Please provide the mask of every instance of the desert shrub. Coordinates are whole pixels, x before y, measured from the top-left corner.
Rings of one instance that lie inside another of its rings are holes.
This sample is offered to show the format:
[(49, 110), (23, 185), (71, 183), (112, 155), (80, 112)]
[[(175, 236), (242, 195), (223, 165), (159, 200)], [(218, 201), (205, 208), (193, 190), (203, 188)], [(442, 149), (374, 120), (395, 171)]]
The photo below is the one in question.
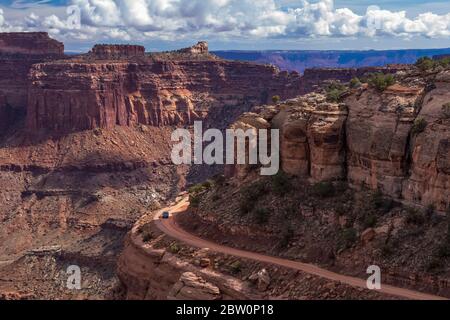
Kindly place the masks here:
[(351, 88), (359, 88), (362, 84), (359, 78), (355, 77), (356, 78), (352, 78), (349, 84)]
[(144, 232), (142, 236), (142, 241), (144, 241), (146, 243), (150, 242), (152, 239), (152, 235), (150, 233), (146, 232)]
[(377, 223), (378, 220), (375, 214), (371, 213), (366, 215), (365, 216), (363, 220), (363, 226), (365, 229), (370, 228), (374, 228)]
[(271, 188), (274, 193), (278, 195), (282, 195), (286, 194), (290, 192), (292, 188), (292, 186), (291, 182), (289, 178), (284, 172), (280, 171), (279, 172), (279, 173), (271, 177)]
[(342, 97), (345, 92), (347, 91), (347, 87), (341, 83), (339, 82), (333, 82), (330, 84), (325, 88), (327, 100), (330, 102), (334, 102), (337, 103), (342, 101)]
[(387, 213), (392, 210), (395, 204), (393, 200), (389, 198), (385, 198), (382, 193), (381, 190), (377, 190), (374, 194), (373, 192), (370, 202), (374, 209), (381, 211), (383, 213)]
[(376, 73), (372, 74), (368, 77), (368, 81), (369, 85), (373, 87), (382, 92), (392, 85), (395, 84), (395, 80), (394, 76), (390, 74)]
[(408, 224), (412, 224), (420, 226), (424, 224), (426, 221), (425, 217), (421, 212), (414, 208), (407, 208), (406, 212), (407, 214), (406, 221)]
[(450, 102), (447, 103), (442, 106), (442, 112), (445, 118), (450, 118)]
[(233, 262), (233, 263), (229, 265), (230, 269), (230, 270), (233, 274), (237, 274), (241, 272), (242, 268), (241, 262), (240, 261), (237, 261)]
[(256, 182), (248, 186), (243, 189), (242, 194), (240, 201), (240, 210), (241, 214), (245, 215), (249, 213), (253, 210), (256, 205), (258, 201), (260, 196), (264, 194), (265, 190), (266, 189), (264, 184), (260, 182)]
[(223, 175), (219, 174), (213, 177), (214, 183), (218, 186), (223, 186), (225, 184), (226, 180), (226, 179)]
[(325, 198), (333, 196), (335, 194), (335, 190), (334, 185), (330, 182), (320, 182), (313, 185), (312, 191), (313, 195), (314, 195), (321, 198)]
[(254, 211), (254, 216), (258, 224), (263, 224), (267, 223), (268, 220), (270, 215), (270, 211), (266, 208), (256, 208)]
[(172, 243), (171, 245), (170, 243), (169, 250), (170, 252), (174, 254), (178, 253), (181, 249), (178, 245), (177, 243)]
[(341, 247), (348, 248), (352, 246), (357, 240), (358, 238), (356, 229), (352, 228), (345, 228), (347, 229), (343, 229), (340, 234), (340, 243)]
[(274, 95), (272, 98), (272, 101), (274, 104), (278, 104), (279, 103), (281, 99), (279, 95)]
[(279, 243), (279, 247), (282, 248), (287, 248), (289, 244), (294, 236), (294, 232), (292, 228), (288, 226), (282, 231), (281, 238), (281, 239)]
[(417, 118), (414, 123), (412, 129), (412, 134), (415, 135), (419, 134), (423, 132), (424, 132), (428, 125), (428, 122), (423, 118)]
[(198, 208), (200, 204), (200, 196), (197, 194), (190, 194), (189, 197), (190, 206), (194, 208)]
[(197, 184), (189, 188), (188, 192), (192, 195), (193, 194), (197, 194), (203, 192), (205, 189), (203, 185), (204, 184)]

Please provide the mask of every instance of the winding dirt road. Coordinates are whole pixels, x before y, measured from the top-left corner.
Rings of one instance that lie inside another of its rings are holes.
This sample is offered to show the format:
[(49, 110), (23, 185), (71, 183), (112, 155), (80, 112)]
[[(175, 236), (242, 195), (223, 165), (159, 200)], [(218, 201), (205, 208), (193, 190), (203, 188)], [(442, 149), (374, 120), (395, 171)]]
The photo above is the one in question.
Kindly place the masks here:
[[(367, 289), (366, 280), (336, 273), (319, 267), (314, 265), (265, 255), (232, 248), (208, 241), (191, 234), (185, 231), (177, 225), (173, 215), (179, 214), (185, 212), (189, 205), (188, 199), (185, 199), (172, 207), (169, 207), (162, 210), (155, 216), (155, 222), (158, 228), (167, 235), (175, 239), (197, 248), (208, 248), (212, 251), (261, 262), (288, 268), (330, 280), (340, 282), (355, 287)], [(448, 300), (445, 298), (420, 292), (382, 284), (382, 288), (378, 292), (403, 298), (415, 300)], [(170, 211), (172, 218), (164, 220), (160, 219), (160, 214), (165, 211)]]

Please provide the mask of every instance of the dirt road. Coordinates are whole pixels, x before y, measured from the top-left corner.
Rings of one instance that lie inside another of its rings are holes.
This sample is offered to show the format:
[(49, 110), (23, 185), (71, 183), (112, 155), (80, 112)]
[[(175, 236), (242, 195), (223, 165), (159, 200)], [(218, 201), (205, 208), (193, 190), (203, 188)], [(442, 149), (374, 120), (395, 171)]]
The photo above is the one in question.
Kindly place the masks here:
[[(330, 280), (340, 282), (352, 286), (367, 289), (366, 280), (336, 273), (319, 267), (314, 265), (265, 255), (233, 248), (225, 246), (202, 239), (185, 231), (177, 225), (173, 215), (180, 214), (186, 210), (189, 204), (186, 198), (179, 203), (171, 207), (166, 208), (160, 211), (170, 211), (172, 218), (165, 220), (159, 219), (160, 213), (155, 216), (155, 222), (159, 229), (167, 235), (175, 239), (197, 248), (208, 248), (212, 251), (225, 254), (275, 265), (285, 267)], [(382, 288), (378, 292), (403, 298), (417, 300), (448, 300), (444, 298), (412, 290), (382, 284)]]

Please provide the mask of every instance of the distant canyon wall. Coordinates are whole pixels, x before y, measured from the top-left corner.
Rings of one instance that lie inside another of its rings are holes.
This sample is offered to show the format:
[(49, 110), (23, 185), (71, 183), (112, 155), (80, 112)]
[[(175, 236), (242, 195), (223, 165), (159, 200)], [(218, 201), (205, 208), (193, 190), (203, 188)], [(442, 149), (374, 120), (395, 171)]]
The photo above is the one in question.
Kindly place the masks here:
[(236, 116), (256, 105), (267, 103), (277, 94), (283, 100), (313, 91), (325, 81), (334, 80), (349, 81), (353, 76), (368, 72), (385, 71), (385, 68), (346, 69), (320, 69), (308, 70), (303, 77), (297, 72), (280, 71), (274, 66), (223, 60), (209, 53), (207, 42), (200, 42), (192, 47), (172, 52), (153, 54), (145, 53), (144, 47), (132, 45), (96, 45), (88, 54), (68, 58), (63, 53), (65, 45), (48, 37), (47, 33), (2, 33), (0, 37), (0, 133), (16, 122), (18, 115), (26, 115), (26, 129), (31, 132), (39, 130), (55, 133), (65, 133), (100, 128), (111, 128), (116, 125), (131, 126), (138, 124), (158, 126), (191, 124), (194, 120), (213, 119), (213, 123), (221, 122), (226, 125), (234, 120)]

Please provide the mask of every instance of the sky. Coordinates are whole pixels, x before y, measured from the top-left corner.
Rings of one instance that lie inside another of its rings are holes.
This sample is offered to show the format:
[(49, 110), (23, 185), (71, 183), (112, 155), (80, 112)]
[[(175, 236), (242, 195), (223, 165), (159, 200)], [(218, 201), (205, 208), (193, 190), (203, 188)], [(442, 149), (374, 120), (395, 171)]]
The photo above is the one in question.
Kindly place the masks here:
[(64, 42), (68, 51), (86, 51), (95, 43), (135, 43), (145, 45), (148, 51), (170, 50), (190, 45), (200, 40), (208, 41), (212, 50), (361, 50), (374, 49), (379, 50), (417, 48), (441, 48), (450, 47), (450, 0), (444, 0), (229, 0), (0, 0), (0, 32), (27, 31), (47, 31), (52, 37)]

